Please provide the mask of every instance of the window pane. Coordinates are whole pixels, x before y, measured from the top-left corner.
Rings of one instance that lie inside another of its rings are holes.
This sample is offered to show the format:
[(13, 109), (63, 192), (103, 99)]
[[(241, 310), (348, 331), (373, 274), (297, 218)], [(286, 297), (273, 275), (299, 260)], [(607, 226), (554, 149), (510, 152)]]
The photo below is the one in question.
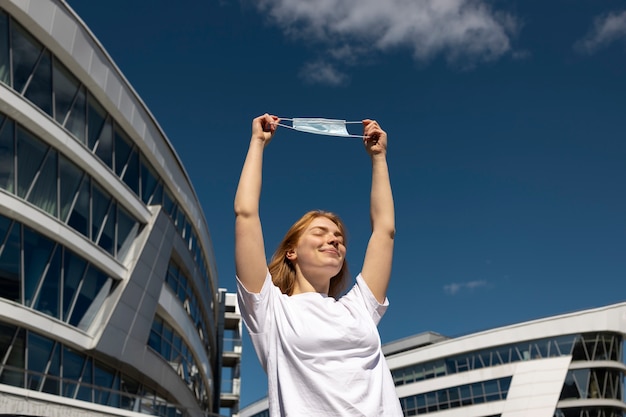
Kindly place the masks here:
[(4, 358), (6, 354), (11, 346), (17, 327), (3, 323), (0, 323), (0, 358)]
[(138, 227), (138, 223), (121, 206), (118, 206), (118, 218), (117, 225), (118, 229), (117, 236), (117, 259), (123, 259), (131, 246), (137, 233)]
[(104, 123), (99, 135), (97, 141), (95, 145), (95, 153), (109, 168), (113, 168), (113, 128), (110, 119), (107, 119)]
[(108, 277), (94, 267), (90, 265), (84, 277), (80, 292), (76, 300), (76, 302), (70, 318), (70, 324), (74, 326), (78, 326), (85, 314), (96, 297), (107, 281)]
[(55, 105), (54, 118), (59, 124), (64, 125), (68, 114), (74, 101), (80, 86), (80, 84), (76, 78), (56, 59), (53, 68), (54, 101)]
[(45, 314), (56, 318), (60, 318), (60, 311), (59, 307), (60, 301), (61, 262), (61, 256), (62, 250), (58, 244), (55, 247), (53, 256), (51, 260), (44, 279), (43, 284), (33, 308)]
[(14, 155), (14, 122), (5, 116), (3, 116), (0, 126), (0, 187), (10, 192), (14, 192), (14, 174), (15, 170)]
[(31, 80), (27, 87), (24, 96), (47, 114), (52, 115), (52, 64), (51, 55), (48, 51), (44, 51), (38, 64)]
[(4, 369), (0, 378), (0, 383), (20, 387), (24, 387), (25, 354), (25, 333), (23, 329), (19, 329), (16, 337), (13, 341), (12, 347)]
[(65, 125), (66, 129), (82, 142), (85, 143), (86, 127), (86, 100), (84, 88), (81, 88), (78, 93), (75, 101)]
[(32, 298), (41, 278), (45, 268), (50, 258), (55, 243), (28, 228), (24, 227), (24, 271), (25, 305), (30, 307), (32, 303)]
[(36, 178), (31, 190), (28, 194), (27, 200), (48, 213), (56, 217), (58, 216), (57, 209), (57, 151), (50, 150)]
[(115, 227), (117, 210), (116, 209), (117, 203), (112, 203), (108, 212), (106, 216), (106, 220), (101, 230), (101, 233), (97, 243), (99, 246), (111, 254), (115, 255), (114, 251), (115, 247), (114, 241), (115, 237)]
[(105, 125), (105, 121), (107, 117), (107, 114), (103, 107), (89, 94), (88, 99), (87, 113), (88, 127), (88, 132), (87, 136), (88, 138), (87, 145), (90, 150), (94, 150), (95, 147)]
[(81, 258), (75, 255), (70, 251), (66, 249), (65, 251), (64, 270), (63, 304), (63, 309), (62, 320), (65, 321), (70, 317), (72, 308), (78, 295), (78, 289), (79, 285), (82, 280), (87, 266), (87, 262)]
[(84, 177), (77, 196), (76, 195), (74, 206), (68, 221), (68, 225), (84, 235), (85, 236), (90, 237), (89, 233), (90, 229), (89, 224), (90, 214), (90, 178)]
[(130, 142), (120, 130), (116, 128), (115, 131), (115, 172), (118, 176), (118, 177), (122, 178), (124, 172), (131, 152), (132, 146)]
[(60, 219), (64, 222), (66, 221), (80, 185), (84, 172), (61, 154), (59, 158), (60, 186)]
[(22, 93), (26, 83), (33, 71), (43, 47), (20, 26), (13, 21), (12, 24), (12, 32), (11, 36), (12, 42), (13, 64), (13, 88), (20, 93)]
[(0, 215), (0, 234), (3, 240), (0, 243), (0, 273), (0, 297), (13, 301), (21, 302), (20, 291), (20, 225), (15, 223)]
[(139, 195), (139, 155), (134, 149), (130, 155), (128, 161), (126, 169), (123, 176), (123, 180), (135, 194)]
[(23, 129), (18, 127), (18, 140), (17, 144), (18, 164), (18, 196), (25, 199), (27, 193), (36, 174), (41, 167), (48, 148), (44, 143), (35, 138)]
[(69, 381), (77, 381), (80, 379), (84, 364), (85, 359), (83, 356), (67, 347), (63, 347), (63, 379), (64, 377), (62, 395), (66, 397), (73, 398), (75, 394), (77, 384)]
[(9, 29), (8, 17), (5, 13), (0, 10), (0, 81), (8, 85), (10, 81), (9, 61), (9, 42), (8, 27)]
[(93, 402), (93, 392), (92, 388), (93, 380), (92, 359), (86, 357), (86, 365), (85, 365), (82, 377), (81, 382), (76, 399), (84, 401)]
[(142, 201), (146, 204), (151, 204), (151, 199), (158, 182), (155, 175), (150, 167), (144, 162), (142, 162), (141, 167), (141, 193)]
[(51, 393), (49, 394), (59, 395), (60, 389), (60, 363), (61, 347), (59, 343), (55, 343), (51, 356), (48, 369), (46, 375), (44, 383), (42, 387), (42, 392)]
[(40, 390), (40, 384), (49, 362), (54, 344), (52, 340), (40, 336), (32, 332), (28, 332), (28, 362), (29, 378), (28, 389), (36, 390)]
[(105, 218), (109, 211), (112, 202), (110, 196), (98, 186), (94, 184), (92, 190), (93, 197), (91, 227), (92, 231), (91, 236), (93, 241), (98, 241), (101, 229), (104, 227)]

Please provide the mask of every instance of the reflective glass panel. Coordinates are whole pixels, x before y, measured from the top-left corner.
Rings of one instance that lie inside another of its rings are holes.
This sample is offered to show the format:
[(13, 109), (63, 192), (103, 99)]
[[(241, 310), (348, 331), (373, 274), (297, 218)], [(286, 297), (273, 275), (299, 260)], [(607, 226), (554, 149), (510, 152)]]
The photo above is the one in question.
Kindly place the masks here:
[(14, 174), (15, 170), (14, 153), (14, 122), (6, 117), (2, 116), (0, 120), (0, 187), (10, 192), (14, 192)]
[(113, 127), (110, 118), (107, 118), (104, 123), (97, 140), (94, 151), (97, 156), (110, 168), (113, 168)]
[(112, 202), (109, 211), (106, 216), (106, 221), (101, 230), (100, 236), (97, 242), (98, 245), (111, 254), (115, 256), (115, 229), (117, 210), (117, 204), (114, 202)]
[(130, 154), (124, 174), (122, 179), (137, 196), (139, 193), (139, 155), (134, 149)]
[(70, 317), (72, 309), (78, 295), (78, 289), (86, 270), (87, 262), (81, 258), (75, 255), (69, 250), (65, 249), (64, 270), (63, 303), (63, 311), (62, 320), (67, 321), (68, 317)]
[(61, 348), (60, 343), (55, 343), (50, 359), (48, 368), (42, 388), (42, 392), (51, 393), (49, 394), (59, 395), (60, 391), (60, 374)]
[(24, 198), (26, 197), (35, 176), (41, 167), (49, 147), (31, 135), (22, 128), (18, 128), (17, 154), (18, 156), (18, 196)]
[(28, 368), (29, 372), (28, 389), (40, 391), (40, 385), (47, 368), (49, 362), (51, 358), (52, 350), (54, 346), (54, 342), (51, 340), (38, 335), (32, 332), (28, 332)]
[(92, 387), (93, 381), (93, 361), (91, 358), (87, 358), (83, 371), (81, 382), (79, 386), (78, 392), (75, 399), (86, 401), (93, 402), (93, 391)]
[(57, 171), (57, 162), (58, 156), (57, 152), (53, 150), (49, 150), (42, 166), (31, 187), (27, 200), (53, 216), (58, 217), (57, 208), (57, 180), (58, 176)]
[(62, 248), (57, 244), (54, 250), (54, 253), (47, 269), (43, 282), (43, 284), (38, 294), (36, 302), (34, 305), (35, 309), (45, 314), (56, 318), (60, 318), (60, 296), (61, 274), (61, 260)]
[(152, 169), (144, 162), (141, 165), (141, 195), (142, 201), (146, 204), (150, 204), (152, 199), (153, 194), (158, 183), (157, 178)]
[(63, 347), (63, 379), (64, 377), (62, 395), (73, 399), (75, 394), (77, 385), (74, 381), (79, 381), (82, 373), (85, 360), (84, 356), (67, 347)]
[(92, 230), (91, 235), (93, 241), (97, 242), (100, 237), (101, 230), (105, 225), (106, 217), (110, 210), (112, 203), (111, 197), (103, 190), (98, 186), (94, 184), (92, 190), (93, 197), (91, 226)]
[(116, 128), (115, 131), (115, 172), (118, 176), (118, 177), (122, 178), (131, 152), (132, 146), (129, 141), (126, 137), (120, 130)]
[(54, 247), (54, 243), (50, 240), (28, 228), (24, 226), (24, 282), (25, 296), (24, 305), (31, 307), (33, 297), (38, 286), (43, 273), (50, 259)]
[(4, 358), (10, 347), (17, 329), (16, 327), (5, 323), (0, 323), (0, 358)]
[(13, 301), (21, 302), (20, 292), (20, 250), (21, 246), (20, 241), (20, 225), (11, 221), (4, 216), (0, 216), (0, 233), (2, 240), (0, 244), (0, 297)]
[(79, 232), (88, 237), (90, 237), (89, 231), (90, 231), (89, 223), (90, 215), (90, 186), (91, 182), (89, 178), (85, 176), (82, 181), (81, 185), (79, 187), (78, 195), (75, 197), (74, 206), (69, 216), (68, 225)]
[(60, 155), (59, 158), (60, 194), (60, 218), (63, 222), (67, 221), (70, 210), (73, 204), (82, 179), (84, 175), (83, 171), (62, 155)]
[(87, 137), (88, 139), (86, 144), (90, 150), (94, 150), (99, 138), (103, 132), (102, 131), (105, 126), (105, 121), (107, 117), (107, 114), (103, 107), (89, 94), (87, 109), (88, 132)]
[(13, 21), (11, 37), (12, 41), (13, 77), (13, 88), (20, 93), (22, 93), (26, 84), (34, 69), (40, 55), (43, 49), (42, 45), (40, 44), (21, 27)]
[(66, 129), (82, 142), (85, 143), (86, 129), (86, 98), (84, 88), (81, 88), (78, 92), (73, 106), (65, 124)]
[(6, 84), (10, 84), (9, 53), (9, 23), (7, 14), (0, 10), (0, 81)]
[(51, 54), (47, 51), (43, 51), (31, 80), (28, 84), (25, 91), (24, 96), (43, 111), (52, 116), (52, 65)]
[(83, 280), (81, 288), (70, 317), (70, 324), (78, 327), (95, 298), (108, 280), (107, 276), (93, 266), (89, 266)]
[(5, 366), (0, 377), (0, 383), (14, 386), (23, 387), (25, 381), (24, 377), (25, 359), (25, 333), (24, 329), (19, 329), (16, 337), (14, 338), (11, 350)]
[(55, 106), (54, 117), (59, 124), (64, 125), (65, 121), (75, 99), (80, 87), (80, 84), (76, 78), (56, 59), (53, 68), (54, 92), (54, 102)]
[(128, 212), (118, 205), (118, 214), (117, 225), (118, 229), (117, 236), (117, 259), (123, 259), (135, 238), (138, 228), (138, 224), (128, 213)]

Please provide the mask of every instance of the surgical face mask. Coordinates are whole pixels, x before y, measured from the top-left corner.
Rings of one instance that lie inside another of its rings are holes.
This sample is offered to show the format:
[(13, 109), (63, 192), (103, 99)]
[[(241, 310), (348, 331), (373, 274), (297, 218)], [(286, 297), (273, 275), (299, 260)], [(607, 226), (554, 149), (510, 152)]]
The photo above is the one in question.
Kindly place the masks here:
[(285, 118), (283, 120), (287, 120), (292, 122), (291, 126), (279, 123), (277, 125), (284, 127), (304, 132), (322, 135), (349, 137), (363, 138), (363, 135), (358, 135), (350, 134), (347, 130), (346, 124), (360, 124), (363, 122), (348, 122), (344, 120), (319, 118), (295, 118), (291, 119)]

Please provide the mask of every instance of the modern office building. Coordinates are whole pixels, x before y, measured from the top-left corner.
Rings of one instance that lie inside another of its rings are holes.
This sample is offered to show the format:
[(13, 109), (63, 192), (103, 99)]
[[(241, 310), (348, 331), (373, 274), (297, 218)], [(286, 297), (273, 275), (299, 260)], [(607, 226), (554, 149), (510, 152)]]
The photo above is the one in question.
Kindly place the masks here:
[(220, 369), (222, 349), (219, 312), (223, 311), (209, 232), (199, 201), (181, 162), (158, 123), (100, 43), (64, 0), (1, 0), (0, 11), (0, 413), (40, 416), (120, 416), (149, 415), (191, 417), (216, 415), (221, 407)]
[[(456, 338), (447, 338), (435, 333), (425, 333), (383, 345), (383, 351), (391, 371), (405, 416), (426, 415), (445, 417), (622, 417), (626, 409), (623, 380), (626, 369), (623, 352), (623, 343), (626, 332), (626, 302), (599, 308), (551, 317), (489, 330)], [(264, 399), (241, 410), (240, 417), (267, 417), (267, 400)]]

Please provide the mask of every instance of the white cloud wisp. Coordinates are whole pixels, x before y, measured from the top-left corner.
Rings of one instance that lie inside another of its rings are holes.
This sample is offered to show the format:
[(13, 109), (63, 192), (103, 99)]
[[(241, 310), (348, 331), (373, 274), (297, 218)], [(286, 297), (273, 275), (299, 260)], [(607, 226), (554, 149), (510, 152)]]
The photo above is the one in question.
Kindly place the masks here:
[(620, 39), (626, 41), (626, 11), (620, 12), (612, 12), (594, 19), (593, 27), (586, 36), (575, 44), (575, 48), (582, 52), (592, 53), (605, 46)]
[(474, 280), (476, 281), (471, 281), (463, 283), (454, 283), (448, 284), (443, 287), (445, 293), (450, 295), (454, 295), (458, 293), (463, 290), (473, 290), (479, 287), (483, 287), (487, 285), (487, 281), (483, 280)]
[(296, 41), (322, 47), (324, 56), (315, 58), (316, 63), (322, 58), (333, 63), (333, 67), (354, 65), (366, 58), (370, 60), (373, 53), (383, 53), (405, 49), (410, 50), (417, 62), (426, 62), (441, 54), (450, 64), (465, 66), (496, 59), (511, 50), (511, 38), (517, 31), (518, 23), (512, 15), (492, 10), (485, 0), (314, 0), (262, 0), (257, 3), (258, 8), (267, 15), (270, 23), (281, 28), (286, 35)]

